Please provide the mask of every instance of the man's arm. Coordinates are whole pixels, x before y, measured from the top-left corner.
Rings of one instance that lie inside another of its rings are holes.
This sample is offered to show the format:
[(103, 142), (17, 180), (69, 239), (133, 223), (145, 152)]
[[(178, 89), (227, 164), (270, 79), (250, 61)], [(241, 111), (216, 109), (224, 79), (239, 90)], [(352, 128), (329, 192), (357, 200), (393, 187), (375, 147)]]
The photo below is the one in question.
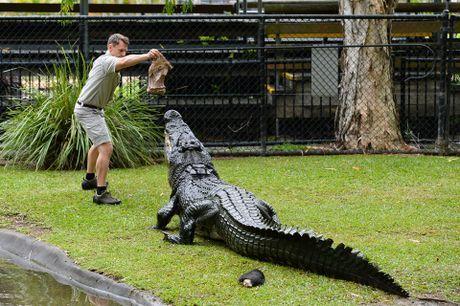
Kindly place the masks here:
[(117, 61), (115, 67), (115, 71), (117, 72), (123, 69), (133, 66), (142, 62), (158, 58), (158, 57), (160, 53), (159, 51), (155, 49), (151, 49), (148, 53), (142, 54), (138, 54), (128, 55), (117, 59)]

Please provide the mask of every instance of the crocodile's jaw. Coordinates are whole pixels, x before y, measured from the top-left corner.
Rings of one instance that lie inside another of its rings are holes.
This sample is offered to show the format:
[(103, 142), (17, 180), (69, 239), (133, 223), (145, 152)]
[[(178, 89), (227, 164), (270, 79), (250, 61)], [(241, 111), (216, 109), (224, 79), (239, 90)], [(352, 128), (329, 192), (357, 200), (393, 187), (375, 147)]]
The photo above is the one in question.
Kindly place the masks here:
[(182, 119), (181, 115), (176, 110), (169, 110), (164, 114), (165, 124), (165, 142), (164, 149), (165, 157), (171, 169), (172, 169), (189, 164), (195, 164), (199, 163), (206, 164), (211, 164), (211, 157), (204, 147), (202, 143), (198, 140), (189, 127)]
[(191, 132), (187, 125), (183, 121), (181, 115), (176, 111), (171, 110), (166, 112), (164, 116), (165, 124), (165, 128), (164, 135), (165, 139), (164, 144), (164, 151), (165, 157), (168, 163), (171, 163), (174, 151), (177, 150), (179, 143), (179, 139), (183, 131), (185, 133)]
[(167, 134), (165, 130), (164, 137), (164, 155), (167, 162), (170, 163), (170, 157), (172, 149), (172, 146), (170, 138), (168, 132)]

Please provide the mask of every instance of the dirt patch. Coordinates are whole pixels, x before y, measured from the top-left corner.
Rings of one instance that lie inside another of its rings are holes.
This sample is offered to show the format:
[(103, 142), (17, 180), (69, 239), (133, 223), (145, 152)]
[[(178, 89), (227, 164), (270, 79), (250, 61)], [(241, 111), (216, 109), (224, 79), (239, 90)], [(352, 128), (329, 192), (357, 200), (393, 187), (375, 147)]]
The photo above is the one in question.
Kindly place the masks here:
[(5, 229), (6, 228), (21, 232), (25, 232), (29, 235), (37, 238), (47, 233), (51, 232), (51, 228), (47, 227), (34, 223), (27, 219), (27, 215), (22, 214), (18, 213), (7, 213), (0, 216), (0, 224), (6, 223)]

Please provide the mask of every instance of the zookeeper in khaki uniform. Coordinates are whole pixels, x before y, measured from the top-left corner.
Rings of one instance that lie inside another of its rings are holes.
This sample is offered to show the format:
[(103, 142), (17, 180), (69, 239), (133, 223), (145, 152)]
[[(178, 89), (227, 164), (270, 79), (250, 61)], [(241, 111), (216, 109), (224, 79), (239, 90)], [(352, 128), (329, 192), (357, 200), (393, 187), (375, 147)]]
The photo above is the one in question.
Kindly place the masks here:
[(107, 177), (111, 155), (113, 151), (113, 147), (111, 137), (104, 116), (104, 107), (112, 100), (114, 92), (120, 81), (120, 70), (130, 67), (145, 61), (157, 59), (160, 55), (159, 51), (155, 49), (151, 49), (148, 53), (136, 55), (126, 55), (129, 42), (128, 38), (120, 34), (112, 34), (108, 40), (106, 53), (95, 60), (91, 69), (87, 80), (77, 100), (74, 111), (76, 117), (85, 130), (92, 143), (87, 155), (87, 173), (82, 182), (82, 190), (96, 189), (96, 193), (93, 197), (93, 202), (99, 204), (119, 204), (122, 202), (110, 194), (107, 189)]

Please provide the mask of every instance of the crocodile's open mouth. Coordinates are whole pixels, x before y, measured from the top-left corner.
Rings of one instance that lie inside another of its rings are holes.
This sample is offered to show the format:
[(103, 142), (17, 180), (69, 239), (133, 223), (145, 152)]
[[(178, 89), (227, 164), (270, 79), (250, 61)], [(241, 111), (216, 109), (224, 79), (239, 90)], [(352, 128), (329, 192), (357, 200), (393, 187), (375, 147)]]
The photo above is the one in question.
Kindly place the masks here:
[(165, 157), (167, 161), (168, 163), (169, 161), (170, 154), (173, 148), (171, 142), (169, 134), (165, 131), (164, 136), (164, 151)]
[(193, 150), (201, 151), (201, 143), (195, 136), (188, 126), (183, 120), (181, 115), (177, 111), (173, 110), (170, 110), (165, 113), (164, 117), (165, 123), (165, 133), (164, 150), (166, 159), (170, 162), (171, 154), (176, 150), (179, 152), (183, 152)]
[(180, 114), (176, 111), (170, 110), (165, 113), (164, 117), (165, 123), (165, 129), (164, 136), (165, 134), (164, 143), (164, 147), (165, 157), (168, 162), (170, 161), (170, 156), (175, 146), (177, 146), (179, 138), (181, 126), (185, 125)]

